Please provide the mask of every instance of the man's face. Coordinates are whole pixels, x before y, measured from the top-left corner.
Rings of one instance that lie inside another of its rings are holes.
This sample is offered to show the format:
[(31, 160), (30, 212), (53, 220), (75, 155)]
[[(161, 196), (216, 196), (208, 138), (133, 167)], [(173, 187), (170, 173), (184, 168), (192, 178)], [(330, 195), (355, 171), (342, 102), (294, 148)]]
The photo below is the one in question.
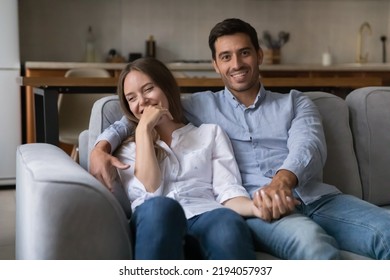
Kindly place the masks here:
[(236, 96), (244, 93), (257, 94), (260, 85), (259, 78), (259, 66), (262, 62), (263, 55), (262, 50), (256, 51), (250, 40), (249, 36), (243, 33), (235, 33), (237, 34), (221, 36), (215, 41), (216, 59), (212, 62), (216, 72), (220, 74), (225, 86)]

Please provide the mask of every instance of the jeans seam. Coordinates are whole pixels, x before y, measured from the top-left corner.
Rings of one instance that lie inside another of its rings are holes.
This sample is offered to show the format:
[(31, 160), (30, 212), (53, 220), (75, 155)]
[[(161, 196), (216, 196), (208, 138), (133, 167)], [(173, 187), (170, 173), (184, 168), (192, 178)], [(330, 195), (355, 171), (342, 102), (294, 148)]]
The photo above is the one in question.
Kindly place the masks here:
[[(322, 217), (327, 219), (340, 222), (347, 223), (351, 225), (362, 227), (371, 231), (375, 232), (375, 236), (378, 236), (380, 239), (381, 245), (385, 250), (386, 252), (390, 252), (390, 247), (383, 234), (374, 227), (369, 224), (363, 223), (352, 222), (348, 220), (340, 218), (337, 218), (333, 216), (328, 216), (323, 214), (313, 213), (311, 216), (313, 220), (314, 215), (315, 216), (322, 218)], [(390, 258), (390, 255), (386, 255), (386, 259)]]

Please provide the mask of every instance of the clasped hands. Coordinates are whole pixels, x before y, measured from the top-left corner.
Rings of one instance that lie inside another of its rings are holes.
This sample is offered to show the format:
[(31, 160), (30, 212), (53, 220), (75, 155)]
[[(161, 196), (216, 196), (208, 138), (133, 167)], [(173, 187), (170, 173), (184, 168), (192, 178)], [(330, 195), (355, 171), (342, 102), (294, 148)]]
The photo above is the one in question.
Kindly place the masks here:
[(297, 205), (299, 205), (301, 202), (294, 197), (292, 193), (292, 189), (295, 183), (286, 183), (286, 180), (280, 180), (274, 178), (269, 185), (263, 187), (255, 192), (253, 196), (253, 211), (256, 216), (266, 221), (277, 220), (292, 213)]

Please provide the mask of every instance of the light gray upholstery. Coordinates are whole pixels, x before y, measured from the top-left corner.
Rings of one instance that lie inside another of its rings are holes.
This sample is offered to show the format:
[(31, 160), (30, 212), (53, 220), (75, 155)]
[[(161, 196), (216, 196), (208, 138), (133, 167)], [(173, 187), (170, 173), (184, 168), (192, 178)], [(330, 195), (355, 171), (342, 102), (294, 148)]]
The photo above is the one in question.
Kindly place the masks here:
[(89, 125), (88, 146), (88, 163), (89, 161), (89, 155), (92, 148), (93, 147), (98, 136), (103, 130), (116, 121), (120, 119), (123, 115), (122, 111), (120, 107), (118, 96), (114, 95), (115, 96), (110, 96), (104, 97), (98, 100), (94, 105), (91, 112), (91, 116)]
[[(89, 170), (89, 156), (98, 136), (103, 132), (103, 130), (118, 120), (120, 120), (123, 115), (120, 106), (118, 97), (116, 95), (112, 96), (105, 96), (95, 102), (91, 111), (91, 115), (89, 125), (89, 129), (80, 133), (79, 140), (79, 160), (80, 164), (85, 170)], [(126, 194), (119, 180), (113, 183), (113, 194), (121, 205), (127, 217), (130, 218), (131, 214), (131, 206)]]
[(343, 99), (332, 94), (321, 92), (308, 92), (306, 93), (318, 107), (322, 117), (327, 146), (327, 158), (323, 173), (323, 178), (324, 182), (338, 187), (343, 192), (362, 198), (362, 192), (357, 161), (353, 147), (353, 139), (349, 124), (349, 114), (347, 105)]
[(78, 144), (79, 148), (81, 146), (82, 148), (81, 150), (79, 149), (79, 162), (80, 166), (84, 168), (86, 170), (88, 170), (88, 164), (89, 156), (88, 149), (87, 149), (83, 147), (88, 147), (89, 143), (88, 141), (89, 139), (89, 131), (87, 130), (85, 130), (81, 132), (79, 136)]
[[(17, 153), (17, 258), (26, 259), (57, 259), (130, 258), (131, 249), (126, 216), (130, 217), (130, 205), (119, 183), (115, 184), (117, 191), (110, 193), (86, 171), (89, 153), (98, 135), (108, 126), (122, 117), (119, 102), (116, 96), (100, 98), (95, 104), (92, 111), (89, 129), (80, 135), (80, 163), (84, 169), (79, 166), (58, 148), (47, 144), (26, 144), (19, 147)], [(390, 164), (389, 138), (390, 114), (389, 108), (390, 96), (389, 88), (363, 89), (352, 93), (344, 100), (332, 94), (321, 92), (305, 92), (318, 107), (322, 117), (328, 149), (328, 156), (323, 173), (324, 181), (337, 186), (344, 192), (363, 198), (390, 208), (389, 185), (385, 172)], [(343, 250), (340, 255), (345, 259), (366, 259), (366, 258)], [(258, 252), (258, 259), (274, 259), (273, 256)], [(350, 118), (352, 122), (352, 131), (349, 124)], [(353, 140), (355, 141), (356, 155), (354, 149)]]
[(36, 143), (22, 145), (18, 147), (16, 155), (17, 159), (16, 202), (16, 259), (131, 259), (132, 252), (128, 221), (122, 208), (116, 199), (105, 187), (67, 155), (64, 151), (53, 145)]
[(360, 173), (362, 182), (364, 199), (378, 205), (390, 205), (390, 130), (390, 87), (367, 87), (355, 90), (348, 95), (346, 101), (350, 109), (352, 132), (353, 130), (355, 148), (359, 164)]

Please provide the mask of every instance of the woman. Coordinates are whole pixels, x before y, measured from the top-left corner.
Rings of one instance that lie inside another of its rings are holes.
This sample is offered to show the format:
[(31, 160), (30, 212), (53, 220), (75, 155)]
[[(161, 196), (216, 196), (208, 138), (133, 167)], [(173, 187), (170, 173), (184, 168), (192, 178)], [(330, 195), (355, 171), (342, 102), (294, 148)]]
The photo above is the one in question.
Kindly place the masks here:
[(176, 259), (183, 258), (183, 241), (186, 234), (199, 242), (203, 257), (209, 259), (254, 259), (255, 255), (250, 232), (242, 216), (259, 216), (259, 211), (254, 205), (246, 191), (241, 185), (240, 175), (229, 140), (219, 126), (212, 124), (204, 124), (197, 128), (190, 123), (186, 124), (183, 116), (180, 98), (180, 92), (175, 79), (167, 67), (161, 62), (152, 58), (141, 58), (127, 65), (120, 75), (118, 87), (118, 93), (121, 105), (125, 115), (134, 124), (135, 132), (121, 147), (117, 153), (118, 159), (130, 165), (130, 169), (118, 171), (132, 205), (133, 213), (131, 224), (135, 243), (134, 258), (139, 259), (171, 258)]

